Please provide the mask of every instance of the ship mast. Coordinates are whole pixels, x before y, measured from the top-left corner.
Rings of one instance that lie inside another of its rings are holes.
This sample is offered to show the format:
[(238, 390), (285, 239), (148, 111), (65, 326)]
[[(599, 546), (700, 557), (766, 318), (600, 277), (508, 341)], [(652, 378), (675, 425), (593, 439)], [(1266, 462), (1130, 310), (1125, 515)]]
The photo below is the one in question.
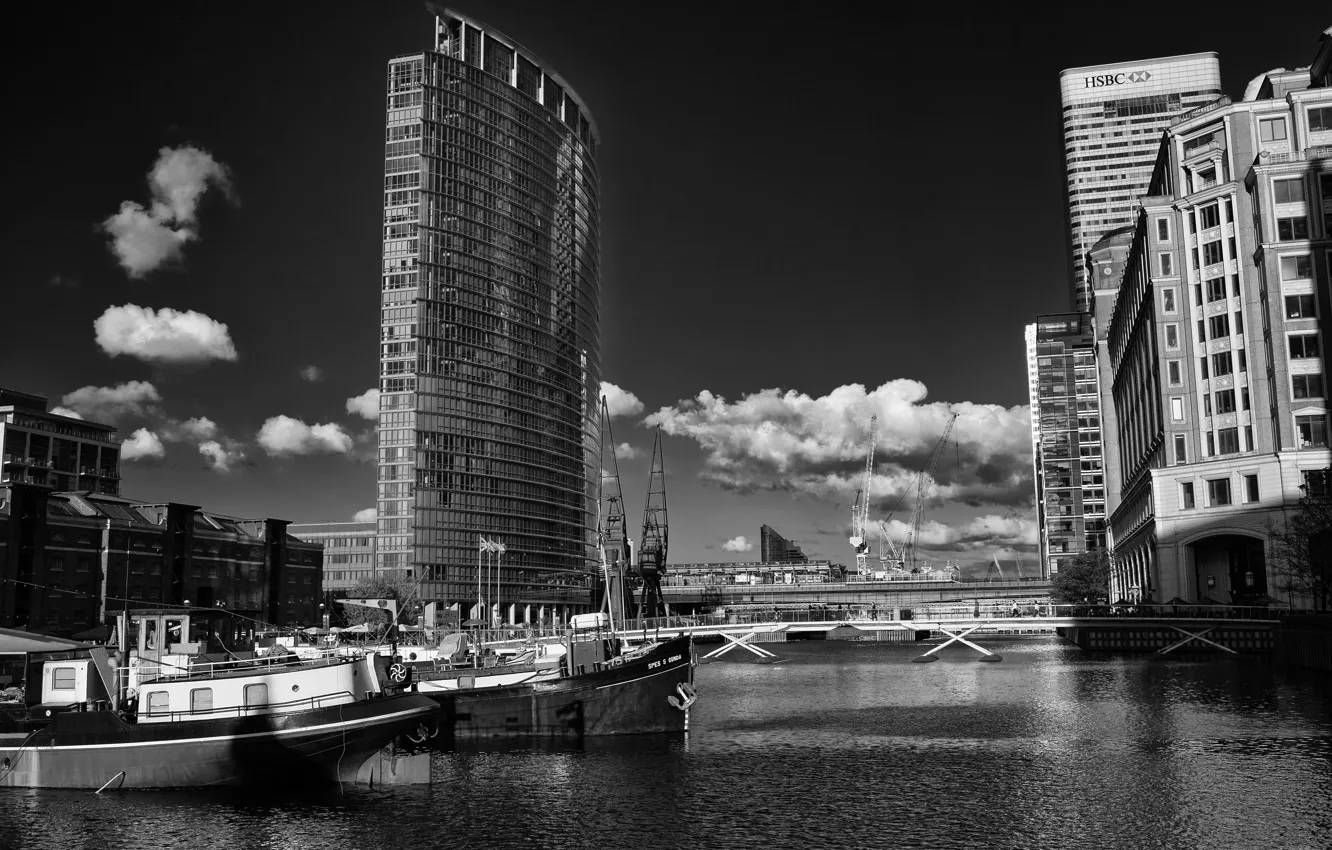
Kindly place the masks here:
[(643, 522), (642, 541), (639, 548), (638, 571), (643, 583), (639, 612), (640, 618), (669, 615), (661, 592), (660, 581), (666, 570), (668, 547), (668, 527), (664, 469), (660, 429), (656, 429), (653, 456)]

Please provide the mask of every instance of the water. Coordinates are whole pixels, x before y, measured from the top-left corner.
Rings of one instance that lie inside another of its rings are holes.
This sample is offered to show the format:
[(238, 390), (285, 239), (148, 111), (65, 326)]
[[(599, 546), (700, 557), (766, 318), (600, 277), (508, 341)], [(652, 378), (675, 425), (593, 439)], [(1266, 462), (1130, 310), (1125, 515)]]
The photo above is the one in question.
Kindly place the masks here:
[(291, 793), (197, 792), (102, 794), (0, 789), (0, 848), (320, 848), (747, 848), (1011, 847), (1016, 848), (1332, 848), (1332, 675), (1272, 668), (1261, 658), (1092, 656), (1052, 639), (985, 641), (1005, 657), (1001, 664), (981, 664), (972, 651), (950, 646), (937, 664), (909, 664), (919, 647), (858, 643), (796, 643), (770, 646), (789, 661), (774, 665), (727, 661), (701, 666), (689, 737), (594, 739), (584, 745), (477, 747), (433, 756), (433, 785), (403, 788), (292, 789)]

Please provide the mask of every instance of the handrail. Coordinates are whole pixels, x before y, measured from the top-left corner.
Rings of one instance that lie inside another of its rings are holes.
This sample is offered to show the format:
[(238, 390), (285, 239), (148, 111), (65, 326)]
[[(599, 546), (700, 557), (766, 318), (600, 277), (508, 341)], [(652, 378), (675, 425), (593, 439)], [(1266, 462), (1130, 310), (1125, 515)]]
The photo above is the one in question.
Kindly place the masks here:
[(322, 707), (325, 701), (338, 700), (339, 704), (348, 701), (355, 701), (355, 695), (348, 691), (343, 691), (312, 696), (280, 703), (267, 702), (261, 705), (251, 705), (227, 706), (201, 711), (188, 710), (182, 711), (158, 712), (145, 711), (140, 713), (140, 717), (178, 722), (188, 719), (209, 719), (215, 716), (248, 716), (252, 713), (282, 713), (272, 710), (279, 709), (290, 711), (307, 703), (311, 709)]

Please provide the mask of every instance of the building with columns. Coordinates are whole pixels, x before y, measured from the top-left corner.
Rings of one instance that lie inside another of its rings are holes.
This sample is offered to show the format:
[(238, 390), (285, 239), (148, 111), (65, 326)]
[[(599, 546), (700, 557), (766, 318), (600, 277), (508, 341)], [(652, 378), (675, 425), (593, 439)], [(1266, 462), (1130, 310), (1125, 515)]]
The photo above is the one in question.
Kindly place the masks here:
[(1113, 478), (1120, 490), (1109, 520), (1114, 558), (1111, 598), (1241, 603), (1269, 597), (1300, 604), (1282, 593), (1272, 554), (1272, 527), (1281, 525), (1308, 481), (1330, 465), (1324, 318), (1329, 314), (1329, 268), (1332, 264), (1332, 93), (1306, 70), (1270, 73), (1253, 101), (1233, 102), (1227, 97), (1179, 116), (1164, 133), (1149, 188), (1141, 201), (1106, 331), (1118, 461)]

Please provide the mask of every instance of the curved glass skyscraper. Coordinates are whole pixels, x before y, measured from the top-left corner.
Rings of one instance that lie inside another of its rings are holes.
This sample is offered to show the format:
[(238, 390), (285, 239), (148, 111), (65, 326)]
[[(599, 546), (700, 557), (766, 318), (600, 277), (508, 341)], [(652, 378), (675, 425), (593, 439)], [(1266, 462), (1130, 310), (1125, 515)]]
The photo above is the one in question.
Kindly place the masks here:
[[(588, 108), (562, 78), (514, 40), (446, 9), (435, 9), (435, 50), (396, 58), (388, 63), (381, 310), (378, 518), (378, 569), (413, 569), (428, 600), (459, 605), (464, 617), (480, 595), (509, 622), (585, 611), (590, 600), (585, 579), (594, 559), (599, 455), (599, 318), (597, 129)], [(501, 542), (507, 551), (483, 556), (501, 570), (498, 581), (477, 563), (480, 537)]]

